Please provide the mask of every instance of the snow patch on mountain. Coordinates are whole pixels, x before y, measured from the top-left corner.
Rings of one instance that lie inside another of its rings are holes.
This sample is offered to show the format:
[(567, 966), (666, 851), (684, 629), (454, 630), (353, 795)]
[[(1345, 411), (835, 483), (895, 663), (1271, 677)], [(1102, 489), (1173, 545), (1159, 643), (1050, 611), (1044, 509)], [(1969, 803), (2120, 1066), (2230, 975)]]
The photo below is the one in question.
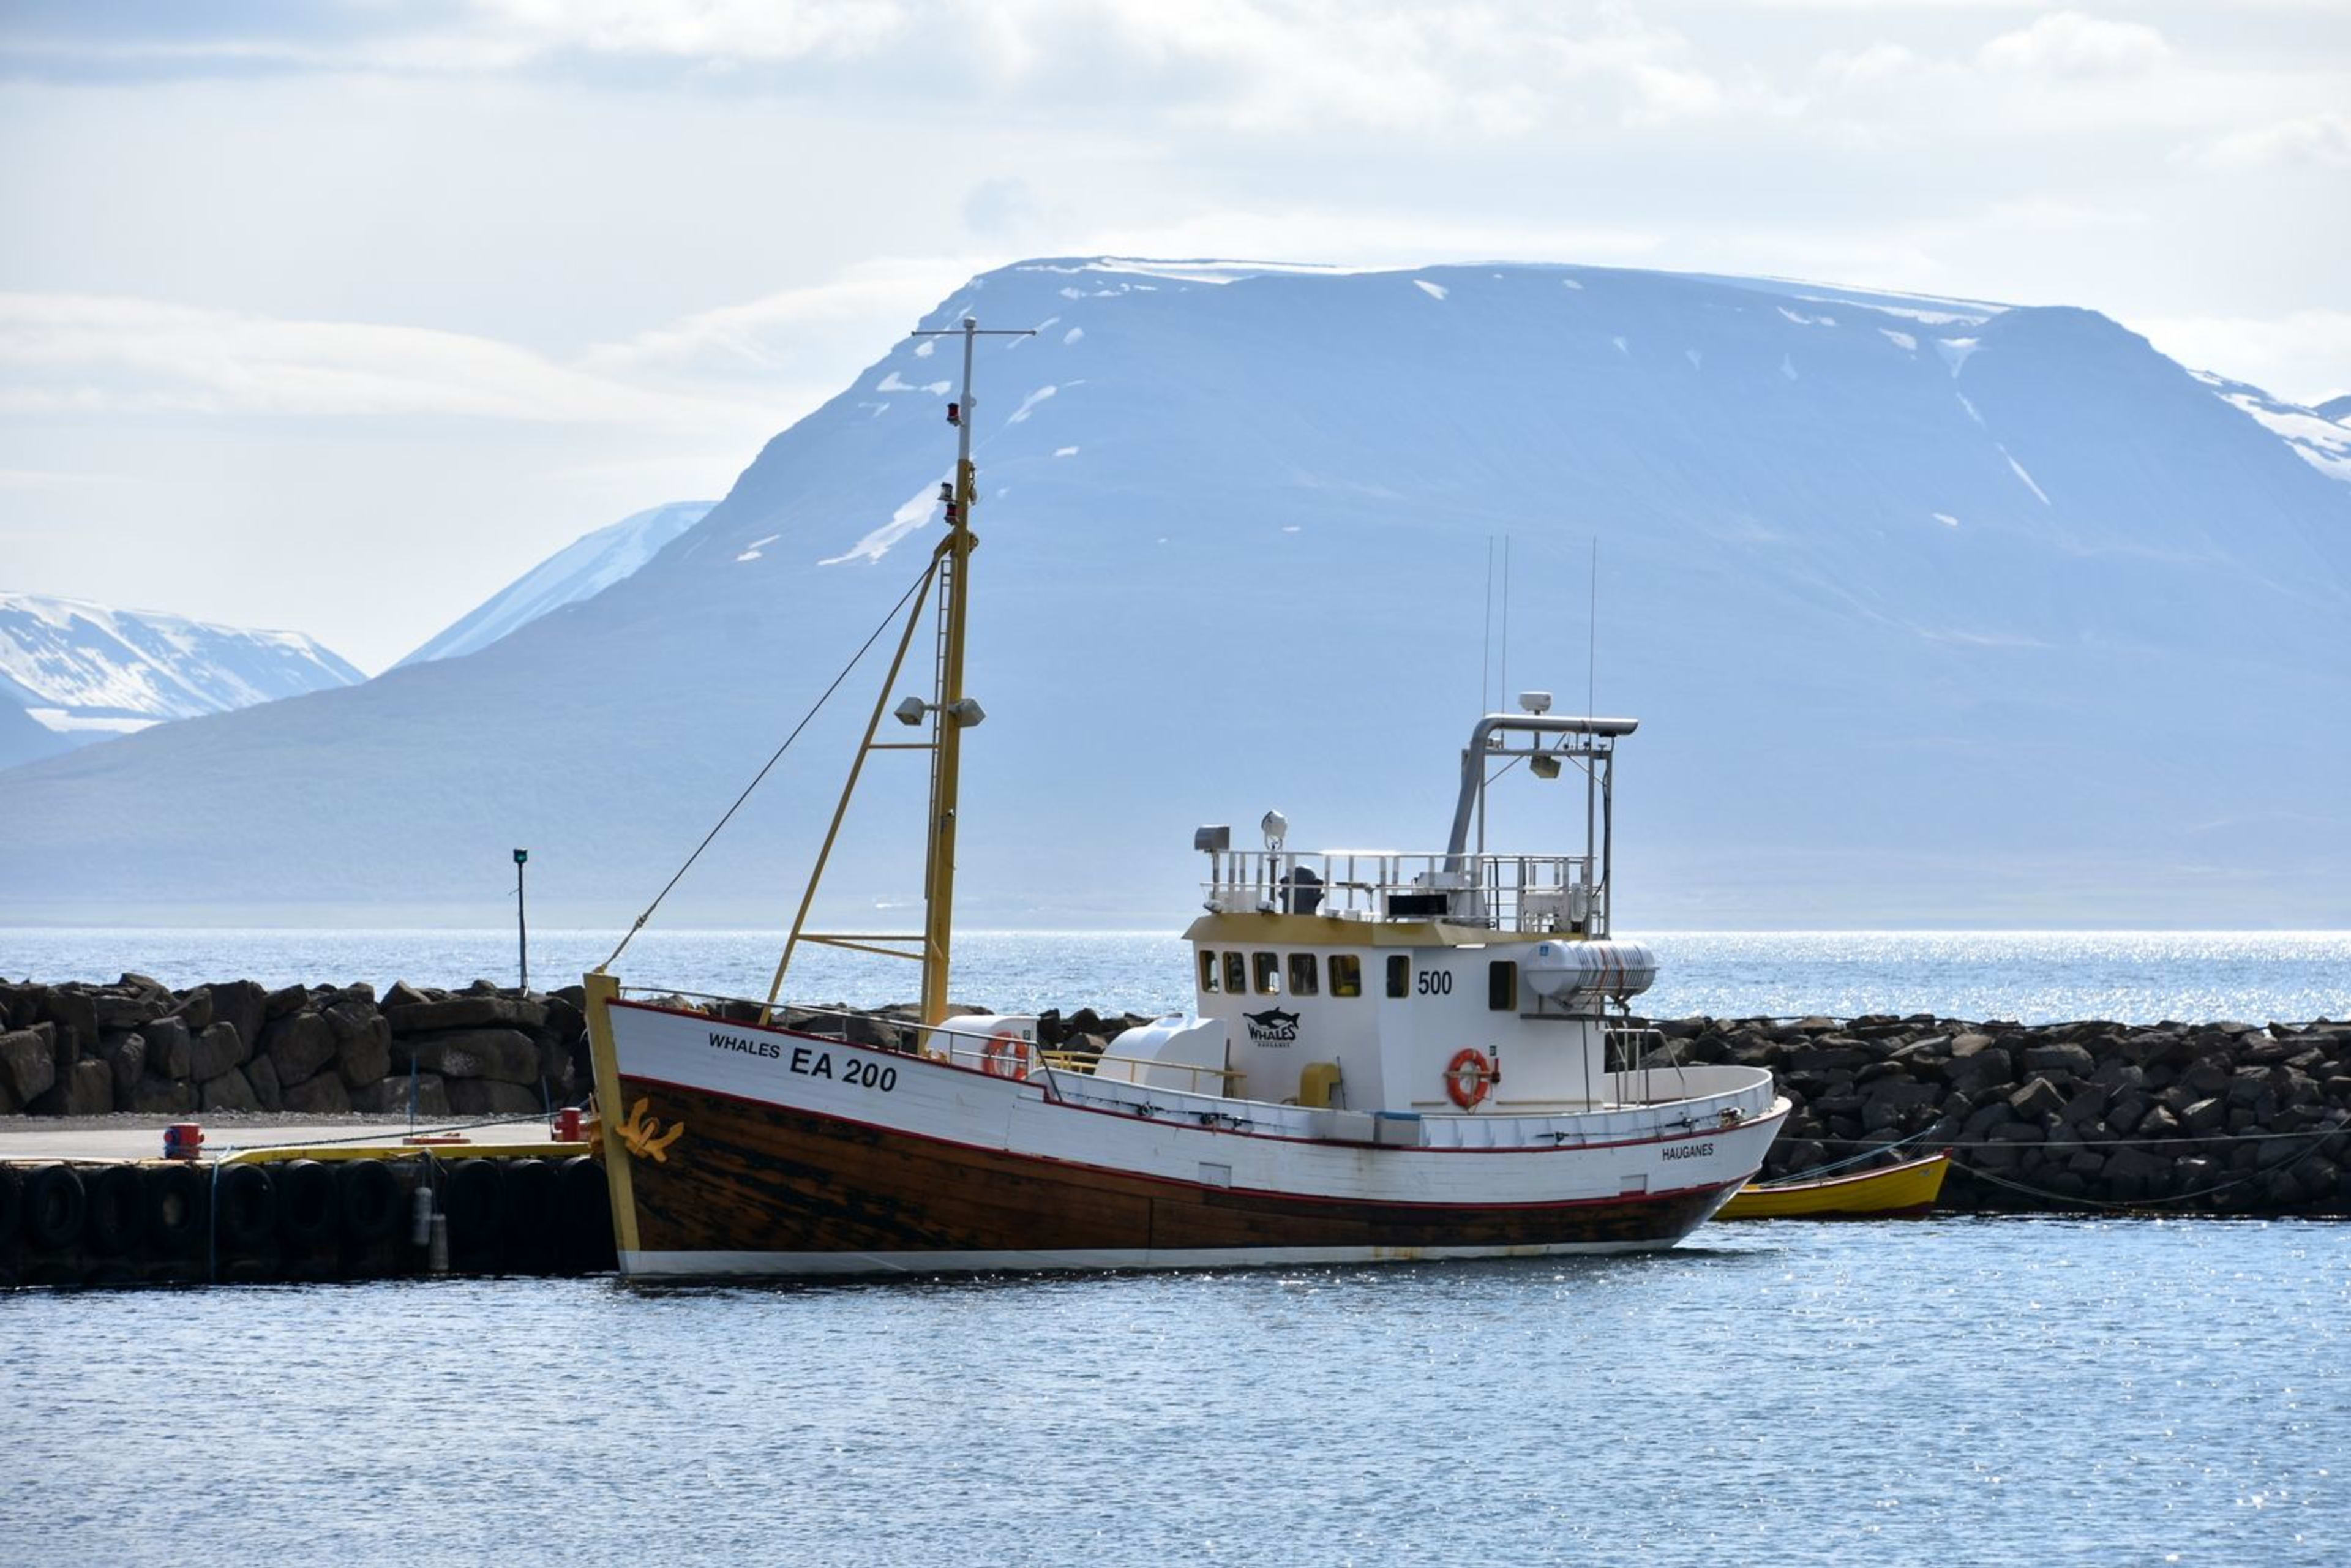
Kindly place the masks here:
[(835, 566), (859, 561), (878, 562), (893, 545), (935, 515), (938, 507), (936, 481), (926, 485), (895, 510), (889, 522), (872, 530), (842, 553), (818, 560), (819, 566)]
[[(2258, 388), (2206, 371), (2193, 371), (2197, 379), (2211, 388), (2225, 402), (2237, 408), (2282, 438), (2299, 456), (2332, 477), (2351, 483), (2351, 428), (2340, 422), (2344, 414), (2351, 413), (2351, 397), (2338, 398), (2314, 408), (2288, 403)], [(2331, 407), (2339, 411), (2333, 415), (2326, 412)]]
[(669, 543), (700, 521), (718, 504), (714, 501), (687, 501), (652, 507), (584, 536), (531, 570), (401, 660), (395, 669), (474, 653), (553, 611), (591, 597), (640, 570)]

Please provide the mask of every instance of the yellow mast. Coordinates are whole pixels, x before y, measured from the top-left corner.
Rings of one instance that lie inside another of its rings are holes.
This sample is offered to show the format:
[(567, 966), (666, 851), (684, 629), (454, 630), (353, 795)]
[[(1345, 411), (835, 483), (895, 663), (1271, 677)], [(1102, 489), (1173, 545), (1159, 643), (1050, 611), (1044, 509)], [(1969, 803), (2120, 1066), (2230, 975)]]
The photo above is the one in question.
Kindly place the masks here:
[[(1034, 329), (984, 329), (967, 316), (958, 328), (914, 333), (925, 337), (961, 336), (964, 340), (962, 392), (946, 415), (959, 432), (955, 479), (941, 486), (947, 535), (935, 546), (926, 585), (935, 580), (939, 598), (933, 701), (909, 696), (889, 712), (910, 727), (931, 720), (931, 739), (923, 742), (881, 743), (874, 735), (923, 611), (918, 593), (810, 878), (769, 990), (764, 1019), (776, 1007), (791, 958), (802, 941), (918, 961), (922, 965), (921, 1016), (925, 1026), (940, 1025), (947, 1015), (961, 732), (985, 719), (984, 710), (964, 692), (967, 561), (978, 540), (969, 526), (977, 486), (972, 453), (973, 363), (977, 336), (1030, 336)], [(813, 932), (805, 926), (868, 752), (928, 748), (933, 754), (925, 874), (925, 923), (920, 936), (892, 934)]]
[(967, 701), (964, 690), (968, 560), (977, 540), (968, 526), (976, 497), (976, 470), (971, 457), (973, 361), (978, 328), (975, 318), (966, 316), (961, 324), (963, 341), (962, 400), (954, 411), (959, 439), (954, 489), (946, 520), (950, 531), (939, 558), (941, 641), (934, 715), (935, 727), (926, 873), (921, 1018), (925, 1026), (936, 1026), (946, 1020), (950, 966), (961, 731), (985, 716), (976, 702)]

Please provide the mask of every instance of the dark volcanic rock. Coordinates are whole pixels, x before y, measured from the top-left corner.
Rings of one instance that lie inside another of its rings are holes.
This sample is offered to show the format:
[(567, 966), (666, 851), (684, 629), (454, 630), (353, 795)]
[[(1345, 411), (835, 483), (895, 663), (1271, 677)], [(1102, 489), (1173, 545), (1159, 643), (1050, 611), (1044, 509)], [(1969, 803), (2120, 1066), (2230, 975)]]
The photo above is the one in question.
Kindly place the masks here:
[(383, 1013), (395, 1037), (428, 1031), (502, 1027), (535, 1031), (546, 1022), (546, 1009), (538, 1002), (490, 994), (469, 994), (443, 1000), (386, 1006)]
[(56, 1081), (55, 1027), (44, 1024), (0, 1034), (0, 1083), (19, 1105), (48, 1091)]
[(289, 1087), (308, 1080), (336, 1059), (337, 1035), (326, 1018), (307, 1009), (285, 1015), (266, 1025), (260, 1049), (273, 1062), (280, 1084)]
[(284, 1093), (284, 1107), (287, 1111), (310, 1114), (338, 1114), (350, 1111), (353, 1107), (350, 1096), (340, 1075), (321, 1072), (288, 1088)]
[(201, 1083), (242, 1065), (249, 1055), (249, 1044), (233, 1024), (225, 1020), (215, 1022), (197, 1036), (192, 1045), (190, 1074)]
[(362, 1030), (341, 1038), (337, 1048), (337, 1071), (347, 1087), (355, 1091), (383, 1077), (392, 1071), (391, 1037), (387, 1022), (379, 1015), (370, 1014)]
[(231, 1067), (220, 1074), (201, 1083), (198, 1090), (200, 1109), (204, 1111), (239, 1111), (258, 1112), (261, 1107), (249, 1082), (238, 1068)]
[(518, 1085), (537, 1085), (539, 1074), (539, 1050), (531, 1036), (511, 1030), (464, 1030), (445, 1034), (411, 1036), (396, 1040), (403, 1058), (411, 1055), (421, 1069), (452, 1080), (475, 1078), (495, 1080)]

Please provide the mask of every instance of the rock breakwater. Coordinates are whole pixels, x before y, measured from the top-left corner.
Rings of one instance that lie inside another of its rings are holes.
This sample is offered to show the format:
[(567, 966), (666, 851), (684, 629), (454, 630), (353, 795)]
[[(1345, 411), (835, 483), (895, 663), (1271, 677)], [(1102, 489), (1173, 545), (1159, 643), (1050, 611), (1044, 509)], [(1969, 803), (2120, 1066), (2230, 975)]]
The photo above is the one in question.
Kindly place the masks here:
[[(1899, 1145), (1886, 1160), (1948, 1149), (1955, 1161), (1945, 1208), (2069, 1212), (2088, 1208), (2228, 1214), (2351, 1213), (2351, 1023), (2013, 1023), (1919, 1016), (1647, 1019), (1639, 1065), (1662, 1073), (1678, 1063), (1736, 1063), (1771, 1068), (1796, 1109), (1765, 1161), (1765, 1178), (1799, 1176)], [(455, 991), (396, 983), (380, 997), (369, 984), (277, 988), (241, 979), (180, 989), (127, 974), (113, 984), (0, 982), (0, 1114), (201, 1113), (228, 1111), (402, 1114), (435, 1119), (528, 1115), (587, 1100), (591, 1084), (580, 988), (526, 993), (483, 980)], [(913, 1009), (784, 1009), (785, 1026), (890, 1049), (914, 1048)], [(1084, 1008), (1040, 1019), (1043, 1044), (1096, 1055), (1143, 1017)], [(757, 1019), (756, 1004), (672, 999), (739, 1022)]]
[[(174, 990), (148, 977), (127, 973), (113, 984), (0, 982), (0, 1114), (96, 1115), (120, 1113), (194, 1116), (217, 1112), (402, 1114), (436, 1119), (529, 1115), (585, 1101), (592, 1087), (580, 987), (527, 992), (481, 980), (456, 991), (395, 983), (380, 997), (371, 984), (266, 987), (245, 978)], [(855, 1009), (838, 1006), (784, 1009), (778, 1020), (790, 1027), (890, 1049), (913, 1050), (914, 1009)], [(1140, 1017), (1083, 1010), (1040, 1020), (1046, 1043), (1093, 1052)], [(758, 1018), (757, 1005), (673, 997), (667, 1002), (742, 1022)]]
[(268, 988), (246, 979), (175, 990), (144, 976), (126, 975), (112, 985), (0, 983), (0, 1113), (83, 1115), (120, 1112), (191, 1115), (224, 1111), (402, 1113), (438, 1118), (532, 1114), (584, 1099), (590, 1081), (579, 990), (526, 994), (482, 981), (457, 992), (395, 984), (380, 998), (370, 984)]
[(1940, 1207), (1958, 1209), (2072, 1211), (2099, 1207), (2226, 1214), (2351, 1213), (2351, 1024), (2074, 1022), (2041, 1026), (1884, 1015), (1851, 1019), (1657, 1019), (1641, 1064), (1661, 1071), (1677, 1063), (1735, 1063), (1771, 1068), (1796, 1109), (1766, 1160), (1766, 1178), (1803, 1174), (1899, 1142), (1898, 1158), (1949, 1149), (1955, 1166)]

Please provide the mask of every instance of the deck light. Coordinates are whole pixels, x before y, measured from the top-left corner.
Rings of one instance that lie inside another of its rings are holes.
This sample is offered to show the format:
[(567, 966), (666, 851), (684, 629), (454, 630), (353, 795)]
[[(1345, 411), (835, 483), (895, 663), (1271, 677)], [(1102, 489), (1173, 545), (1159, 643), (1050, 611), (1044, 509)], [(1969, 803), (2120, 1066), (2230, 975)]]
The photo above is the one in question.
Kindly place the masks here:
[(1260, 824), (1268, 851), (1276, 851), (1281, 848), (1289, 826), (1286, 817), (1277, 810), (1271, 810), (1265, 814)]
[(960, 403), (956, 402), (949, 402), (946, 405), (946, 422), (952, 426), (961, 426), (961, 412)]
[(910, 695), (893, 710), (893, 716), (904, 725), (913, 727), (920, 725), (931, 706), (918, 697)]
[(1559, 778), (1562, 770), (1561, 763), (1557, 756), (1552, 753), (1537, 751), (1531, 756), (1529, 761), (1530, 771), (1537, 778), (1548, 779)]

